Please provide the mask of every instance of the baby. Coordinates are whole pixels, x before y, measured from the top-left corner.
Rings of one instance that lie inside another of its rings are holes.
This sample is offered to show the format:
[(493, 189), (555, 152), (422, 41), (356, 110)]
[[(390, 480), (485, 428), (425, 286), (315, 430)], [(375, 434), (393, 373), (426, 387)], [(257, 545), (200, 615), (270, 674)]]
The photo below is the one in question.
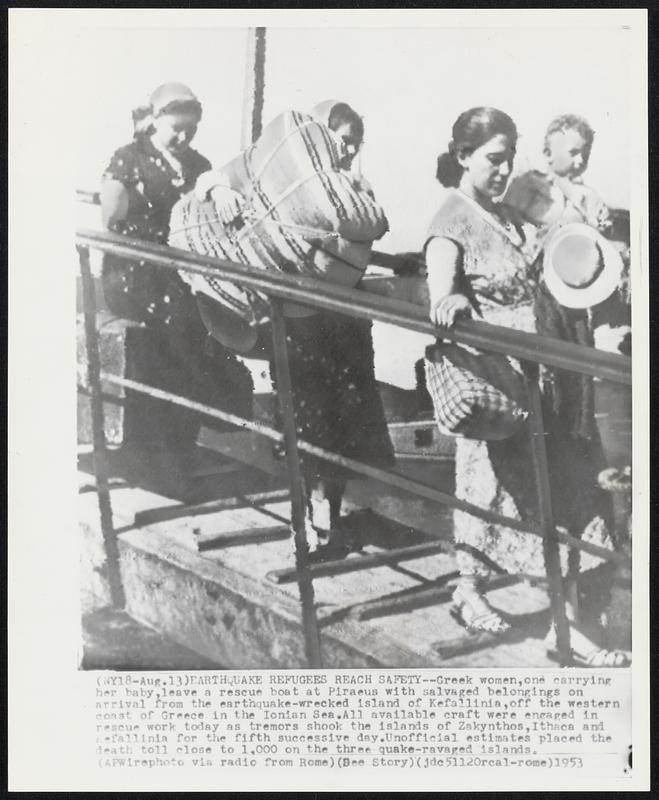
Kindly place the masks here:
[[(523, 220), (535, 225), (535, 233), (530, 236), (528, 247), (531, 253), (540, 253), (547, 235), (557, 226), (578, 222), (587, 224), (606, 236), (612, 226), (608, 208), (595, 190), (583, 183), (582, 177), (587, 168), (594, 138), (594, 130), (584, 118), (573, 114), (564, 114), (554, 119), (547, 128), (544, 143), (544, 154), (547, 166), (546, 171), (532, 170), (512, 180), (502, 201), (517, 212)], [(601, 306), (595, 320), (594, 340), (596, 348), (612, 352), (627, 352), (631, 330), (629, 325), (610, 325), (610, 303)], [(623, 254), (629, 251), (623, 242), (616, 244)]]
[(583, 183), (582, 176), (587, 168), (595, 132), (584, 118), (571, 114), (564, 114), (554, 119), (549, 125), (545, 135), (544, 152), (547, 165), (547, 171), (532, 170), (516, 178), (510, 183), (503, 202), (518, 211), (523, 219), (541, 228), (573, 222), (584, 222), (603, 233), (610, 227), (609, 210), (595, 190)]

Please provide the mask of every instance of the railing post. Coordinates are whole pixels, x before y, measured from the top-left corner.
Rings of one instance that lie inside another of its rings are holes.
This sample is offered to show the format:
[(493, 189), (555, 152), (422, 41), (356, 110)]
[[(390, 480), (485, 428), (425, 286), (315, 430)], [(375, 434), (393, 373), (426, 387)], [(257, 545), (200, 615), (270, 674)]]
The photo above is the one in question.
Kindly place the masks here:
[(306, 535), (305, 518), (306, 501), (304, 483), (301, 472), (297, 444), (296, 427), (286, 339), (286, 330), (281, 301), (271, 298), (273, 343), (278, 401), (282, 419), (285, 451), (290, 485), (291, 509), (291, 519), (295, 545), (295, 557), (297, 576), (300, 595), (307, 658), (311, 668), (322, 668), (319, 630), (314, 601), (314, 590), (308, 560), (309, 549)]
[(569, 622), (566, 614), (559, 546), (552, 508), (551, 492), (547, 458), (539, 378), (539, 367), (537, 363), (525, 362), (525, 380), (529, 401), (529, 434), (537, 493), (540, 525), (543, 537), (544, 557), (549, 586), (550, 603), (553, 622), (556, 630), (556, 644), (561, 667), (572, 665)]
[(262, 117), (264, 101), (266, 42), (266, 30), (263, 26), (248, 29), (247, 36), (247, 46), (243, 95), (243, 114), (241, 138), (241, 145), (244, 150), (262, 134)]
[(101, 528), (104, 544), (111, 601), (114, 607), (120, 608), (124, 606), (125, 601), (120, 572), (119, 557), (116, 534), (114, 529), (107, 468), (103, 400), (100, 373), (99, 339), (96, 323), (96, 308), (95, 287), (91, 272), (88, 247), (78, 246), (83, 295), (85, 332), (92, 426), (94, 470), (100, 515)]

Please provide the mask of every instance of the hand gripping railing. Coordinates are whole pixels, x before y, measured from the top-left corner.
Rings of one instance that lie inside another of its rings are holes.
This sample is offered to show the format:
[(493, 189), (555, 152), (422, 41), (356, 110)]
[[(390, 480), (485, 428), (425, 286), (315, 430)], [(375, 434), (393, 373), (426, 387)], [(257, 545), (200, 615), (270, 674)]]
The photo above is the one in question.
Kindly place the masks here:
[[(382, 482), (464, 511), (477, 517), (527, 533), (542, 536), (552, 612), (557, 632), (557, 646), (562, 667), (571, 663), (569, 626), (565, 611), (559, 553), (559, 541), (616, 563), (627, 557), (577, 539), (556, 529), (553, 518), (539, 383), (539, 364), (631, 385), (631, 359), (545, 337), (465, 319), (449, 329), (441, 329), (441, 337), (487, 351), (501, 353), (517, 358), (524, 364), (529, 401), (529, 429), (539, 508), (539, 524), (504, 517), (466, 502), (426, 484), (331, 453), (296, 437), (282, 304), (285, 300), (361, 318), (380, 321), (434, 336), (438, 330), (428, 320), (424, 309), (413, 304), (340, 287), (309, 277), (272, 272), (107, 233), (79, 229), (77, 239), (83, 285), (85, 324), (88, 352), (88, 374), (92, 405), (95, 467), (103, 533), (107, 551), (113, 603), (123, 603), (118, 567), (116, 536), (113, 530), (106, 468), (101, 379), (193, 409), (284, 442), (291, 490), (292, 527), (295, 538), (297, 578), (300, 591), (307, 658), (311, 667), (321, 667), (320, 642), (304, 521), (305, 496), (299, 468), (298, 449)], [(268, 295), (272, 304), (273, 344), (278, 380), (278, 396), (283, 422), (283, 434), (268, 427), (119, 376), (101, 374), (95, 316), (96, 310), (89, 256), (90, 247), (135, 261), (143, 260), (167, 269), (180, 270), (231, 280)], [(437, 542), (438, 552), (447, 545)]]

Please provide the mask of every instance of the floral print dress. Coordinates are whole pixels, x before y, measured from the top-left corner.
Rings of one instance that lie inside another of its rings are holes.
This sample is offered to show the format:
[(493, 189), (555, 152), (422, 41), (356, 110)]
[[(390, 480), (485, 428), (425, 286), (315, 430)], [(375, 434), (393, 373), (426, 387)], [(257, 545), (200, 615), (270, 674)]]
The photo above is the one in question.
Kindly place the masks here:
[[(465, 289), (486, 322), (532, 333), (536, 331), (534, 305), (537, 283), (525, 254), (524, 230), (501, 211), (501, 216), (490, 215), (458, 190), (449, 190), (429, 229), (428, 238), (445, 237), (458, 245), (462, 258), (462, 277)], [(527, 428), (523, 428), (510, 439), (490, 442), (458, 438), (456, 444), (456, 497), (490, 511), (519, 520), (538, 521), (536, 490)], [(595, 483), (600, 467), (601, 448), (597, 442), (583, 444), (574, 439), (548, 405), (545, 420), (549, 466), (556, 523), (573, 535), (603, 546), (611, 546), (609, 531), (609, 498)], [(457, 509), (454, 513), (454, 537), (460, 574), (484, 577), (503, 572), (541, 578), (545, 573), (542, 538), (488, 522)], [(602, 560), (585, 553), (579, 554), (562, 546), (561, 558), (564, 571), (584, 570), (600, 564)], [(435, 366), (426, 360), (426, 372)]]
[[(383, 405), (376, 383), (371, 321), (331, 312), (321, 311), (308, 317), (286, 319), (287, 344), (297, 432), (301, 439), (342, 456), (381, 468), (392, 467), (395, 461)], [(301, 453), (301, 462), (305, 475), (312, 481), (320, 479), (345, 479), (356, 476), (351, 471), (306, 453)], [(275, 388), (277, 384), (276, 368), (273, 361), (271, 367)]]
[[(187, 398), (245, 416), (251, 416), (253, 386), (250, 373), (234, 354), (210, 339), (201, 320), (191, 291), (175, 271), (141, 262), (137, 264), (106, 253), (103, 268), (103, 285), (108, 306), (117, 315), (141, 323), (140, 327), (127, 328), (125, 343), (126, 377)], [(138, 136), (133, 142), (116, 150), (102, 177), (120, 182), (129, 192), (128, 215), (113, 226), (113, 231), (130, 237), (167, 245), (171, 209), (182, 195), (193, 188), (199, 175), (211, 168), (210, 161), (190, 147), (181, 154), (178, 172), (146, 136)], [(127, 389), (124, 412), (123, 441), (146, 448), (161, 448), (184, 453), (194, 448), (201, 422), (222, 430), (223, 425), (184, 408)]]

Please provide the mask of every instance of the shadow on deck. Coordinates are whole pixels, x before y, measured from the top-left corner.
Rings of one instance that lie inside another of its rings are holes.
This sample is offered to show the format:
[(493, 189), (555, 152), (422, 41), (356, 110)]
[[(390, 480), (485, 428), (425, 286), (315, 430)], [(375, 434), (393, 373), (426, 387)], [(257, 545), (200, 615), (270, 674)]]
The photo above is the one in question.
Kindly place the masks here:
[[(128, 616), (104, 610), (86, 618), (84, 668), (205, 668), (218, 663), (230, 668), (295, 668), (305, 664), (297, 583), (277, 577), (293, 566), (292, 544), (288, 535), (289, 512), (283, 463), (274, 456), (269, 441), (245, 432), (217, 434), (207, 430), (185, 481), (169, 454), (145, 459), (126, 449), (109, 450), (109, 462), (115, 525), (119, 532)], [(450, 547), (451, 511), (437, 504), (367, 479), (349, 482), (346, 509), (370, 509), (353, 515), (359, 550), (345, 560), (361, 568), (314, 577), (315, 599), (322, 632), (326, 666), (349, 667), (552, 667), (542, 644), (550, 616), (545, 590), (508, 578), (490, 592), (489, 599), (513, 624), (512, 632), (496, 639), (469, 636), (448, 614), (456, 567)], [(83, 586), (103, 604), (107, 597), (91, 453), (82, 446), (79, 459)], [(610, 464), (629, 464), (630, 415), (628, 391), (602, 383), (597, 392), (597, 411)], [(453, 463), (446, 460), (400, 460), (397, 471), (448, 492), (453, 492)], [(629, 586), (617, 587), (624, 609), (606, 644), (624, 647), (629, 638)], [(395, 558), (397, 549), (419, 546), (418, 557)], [(141, 635), (147, 646), (132, 648)], [(146, 625), (138, 635), (137, 620)], [(432, 550), (436, 543), (450, 546)]]
[[(253, 438), (245, 434), (225, 434), (225, 455), (199, 451), (204, 490), (198, 493), (197, 502), (213, 504), (249, 491), (274, 502), (243, 503), (192, 516), (180, 497), (155, 492), (156, 485), (137, 486), (120, 451), (110, 458), (114, 520), (119, 531), (122, 572), (127, 599), (126, 615), (105, 610), (86, 615), (84, 668), (133, 668), (204, 669), (220, 663), (229, 668), (299, 668), (305, 664), (297, 583), (279, 581), (277, 574), (293, 566), (291, 541), (287, 534), (289, 509), (278, 462), (260, 462), (260, 469), (243, 469), (254, 457)], [(496, 639), (470, 636), (449, 614), (450, 597), (457, 573), (450, 545), (450, 512), (428, 501), (392, 491), (370, 481), (354, 481), (349, 485), (347, 508), (371, 507), (352, 514), (360, 549), (345, 560), (350, 566), (390, 557), (390, 562), (314, 578), (315, 601), (322, 634), (325, 663), (327, 667), (356, 668), (373, 667), (550, 666), (542, 644), (549, 617), (545, 591), (506, 577), (490, 591), (490, 601), (515, 624), (510, 634)], [(80, 458), (80, 508), (84, 539), (83, 570), (90, 592), (102, 596), (104, 577), (96, 501), (89, 453)], [(452, 465), (407, 462), (400, 470), (410, 477), (425, 477), (447, 491), (452, 490)], [(236, 458), (240, 449), (242, 460), (236, 472), (227, 468), (227, 454)], [(412, 545), (419, 549), (417, 557), (399, 558), (397, 552)], [(230, 545), (213, 546), (213, 540), (235, 534)], [(134, 627), (137, 621), (154, 633)], [(200, 549), (199, 542), (212, 542)]]

